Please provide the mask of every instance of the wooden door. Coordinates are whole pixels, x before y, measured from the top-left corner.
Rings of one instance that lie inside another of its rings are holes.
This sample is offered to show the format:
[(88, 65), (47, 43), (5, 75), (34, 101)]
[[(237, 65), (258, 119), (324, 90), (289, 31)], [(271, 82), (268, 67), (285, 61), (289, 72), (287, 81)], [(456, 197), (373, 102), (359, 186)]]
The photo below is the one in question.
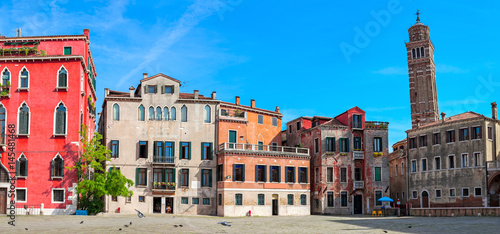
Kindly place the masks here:
[(7, 198), (7, 188), (0, 188), (0, 214), (6, 214)]

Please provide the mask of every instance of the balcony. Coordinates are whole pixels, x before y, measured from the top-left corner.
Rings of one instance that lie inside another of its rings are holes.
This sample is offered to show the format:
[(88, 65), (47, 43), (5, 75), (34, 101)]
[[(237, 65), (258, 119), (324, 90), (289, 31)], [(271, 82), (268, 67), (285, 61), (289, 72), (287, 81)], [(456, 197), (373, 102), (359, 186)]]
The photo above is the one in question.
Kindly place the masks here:
[(353, 184), (353, 189), (363, 189), (364, 187), (364, 181), (354, 181)]
[(245, 113), (245, 111), (229, 109), (221, 109), (219, 114), (218, 117), (219, 119), (224, 120), (245, 121), (247, 121), (246, 111)]
[(489, 161), (485, 162), (487, 163), (487, 171), (493, 171), (500, 170), (500, 161)]
[(282, 146), (260, 145), (251, 144), (237, 143), (223, 143), (219, 145), (219, 151), (245, 151), (262, 152), (262, 153), (266, 152), (280, 154), (298, 154), (306, 156), (309, 156), (309, 149), (307, 148), (290, 147)]
[(363, 160), (364, 158), (364, 151), (353, 151), (353, 159), (356, 160)]
[(175, 182), (152, 182), (152, 186), (153, 190), (166, 191), (174, 191), (175, 189)]
[(153, 163), (160, 164), (174, 164), (175, 162), (175, 157), (171, 156), (154, 156), (153, 159)]
[(366, 121), (365, 124), (365, 129), (388, 129), (388, 127), (389, 123), (387, 122), (370, 121)]
[(8, 85), (1, 85), (0, 88), (0, 97), (10, 97), (10, 81), (6, 84)]

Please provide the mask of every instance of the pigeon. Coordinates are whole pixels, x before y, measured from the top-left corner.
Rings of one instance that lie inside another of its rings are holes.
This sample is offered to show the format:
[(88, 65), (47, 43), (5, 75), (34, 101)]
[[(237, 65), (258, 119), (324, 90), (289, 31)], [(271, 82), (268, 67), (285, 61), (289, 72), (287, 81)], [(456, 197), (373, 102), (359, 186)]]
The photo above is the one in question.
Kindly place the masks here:
[(123, 229), (121, 228), (117, 229), (120, 231)]
[(183, 225), (178, 225), (181, 227), (183, 227)]
[(130, 222), (130, 225), (132, 225), (132, 222)]
[(232, 226), (228, 223), (230, 222), (225, 221), (223, 222), (219, 222), (217, 223), (225, 226)]
[(25, 228), (26, 231), (28, 231), (28, 228)]
[(173, 226), (177, 228), (178, 226), (179, 225), (175, 225)]
[(83, 224), (84, 222), (85, 221), (81, 221), (80, 224)]
[(145, 217), (144, 218), (146, 217), (143, 213), (136, 209), (135, 209), (138, 213), (138, 217), (141, 218)]
[(123, 225), (128, 228), (130, 226), (127, 225)]
[(382, 232), (387, 233), (387, 231), (385, 230)]
[(410, 226), (409, 224), (408, 228), (412, 228), (411, 224)]

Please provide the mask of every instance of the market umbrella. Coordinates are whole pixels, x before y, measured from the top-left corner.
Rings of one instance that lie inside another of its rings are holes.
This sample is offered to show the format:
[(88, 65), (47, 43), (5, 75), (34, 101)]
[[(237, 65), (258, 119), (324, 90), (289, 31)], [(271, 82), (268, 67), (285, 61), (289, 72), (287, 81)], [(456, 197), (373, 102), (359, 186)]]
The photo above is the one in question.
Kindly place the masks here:
[(392, 199), (388, 197), (383, 197), (379, 199), (378, 200), (378, 201), (382, 201), (383, 202), (384, 201), (393, 202), (393, 199)]

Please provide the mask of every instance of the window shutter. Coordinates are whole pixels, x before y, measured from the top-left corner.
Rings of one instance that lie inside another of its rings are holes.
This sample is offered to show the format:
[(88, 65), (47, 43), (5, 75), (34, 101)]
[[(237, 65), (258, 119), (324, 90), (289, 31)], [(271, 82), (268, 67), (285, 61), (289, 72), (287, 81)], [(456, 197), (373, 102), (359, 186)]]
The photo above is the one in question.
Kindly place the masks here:
[(165, 92), (165, 88), (162, 84), (161, 89), (161, 94), (164, 94)]
[(270, 180), (268, 181), (272, 182), (273, 180), (272, 166), (270, 166), (269, 175), (270, 173)]
[(54, 166), (55, 162), (53, 159), (51, 162), (51, 176), (54, 176), (54, 168), (55, 164)]
[(233, 181), (236, 181), (236, 164), (233, 164)]
[(61, 177), (64, 177), (64, 159), (61, 159), (61, 174), (60, 172)]
[(278, 166), (278, 182), (281, 182), (281, 168), (282, 167)]
[(156, 147), (157, 145), (157, 141), (154, 141), (153, 148), (153, 156), (158, 156), (157, 153)]
[(336, 150), (336, 141), (334, 140), (336, 140), (334, 136), (332, 139), (333, 148), (333, 152), (337, 151)]
[(188, 158), (190, 161), (191, 157), (191, 142), (188, 142)]
[(174, 168), (172, 168), (173, 172), (173, 174), (172, 172), (173, 177), (171, 182), (174, 182), (175, 184), (176, 180), (176, 169)]
[(119, 141), (116, 141), (117, 146), (116, 147), (116, 158), (119, 158), (119, 153), (120, 152), (119, 148), (120, 150), (119, 145)]
[(162, 150), (162, 155), (158, 155), (161, 156), (166, 156), (165, 147), (165, 143), (162, 141), (160, 141), (160, 147)]
[(16, 176), (19, 176), (20, 175), (19, 168), (20, 165), (18, 164), (20, 164), (19, 161), (21, 158), (18, 160), (16, 160)]
[(376, 146), (376, 138), (373, 138), (373, 150), (374, 152), (378, 152)]
[(139, 168), (136, 168), (136, 186), (139, 185)]
[(209, 177), (209, 187), (212, 187), (212, 179), (213, 181), (212, 174), (213, 174), (212, 169), (209, 169), (209, 174), (210, 172)]
[(182, 159), (182, 142), (179, 142), (179, 147), (180, 145), (179, 150), (179, 159)]
[(168, 182), (167, 179), (167, 168), (164, 168), (164, 172), (163, 170), (164, 174), (164, 180), (162, 181), (167, 182)]
[(255, 181), (258, 182), (258, 165), (256, 165), (255, 168)]
[(144, 88), (144, 93), (147, 94), (148, 92), (148, 85), (145, 85)]
[(172, 85), (171, 87), (172, 95), (174, 92), (174, 87), (176, 86)]
[(242, 164), (242, 180), (244, 183), (245, 179), (245, 164)]
[(305, 168), (305, 177), (306, 181), (305, 179), (306, 183), (309, 183), (308, 178), (308, 168)]
[(285, 177), (285, 181), (286, 183), (289, 182), (288, 179), (288, 169), (289, 168), (285, 167), (285, 175), (286, 173)]
[(213, 143), (209, 143), (210, 145), (209, 159), (212, 160), (213, 160)]
[(180, 172), (181, 176), (180, 174), (180, 182), (179, 186), (182, 186), (184, 183), (184, 178), (182, 172), (183, 174), (183, 169), (181, 169)]
[(264, 182), (267, 182), (267, 166), (264, 166)]
[(172, 142), (171, 147), (172, 147), (171, 151), (171, 155), (168, 156), (174, 157), (175, 155), (175, 142)]
[(158, 85), (155, 85), (155, 93), (158, 93)]
[(350, 145), (349, 142), (349, 138), (346, 138), (346, 152), (349, 152)]
[(28, 176), (28, 161), (29, 160), (25, 159), (25, 176)]
[[(201, 144), (201, 160), (205, 159), (203, 158), (204, 156), (205, 151), (204, 147), (204, 143), (202, 141)], [(208, 156), (207, 154), (207, 158), (208, 160)]]
[(293, 181), (291, 182), (295, 183), (296, 182), (295, 167), (292, 167), (292, 179)]

